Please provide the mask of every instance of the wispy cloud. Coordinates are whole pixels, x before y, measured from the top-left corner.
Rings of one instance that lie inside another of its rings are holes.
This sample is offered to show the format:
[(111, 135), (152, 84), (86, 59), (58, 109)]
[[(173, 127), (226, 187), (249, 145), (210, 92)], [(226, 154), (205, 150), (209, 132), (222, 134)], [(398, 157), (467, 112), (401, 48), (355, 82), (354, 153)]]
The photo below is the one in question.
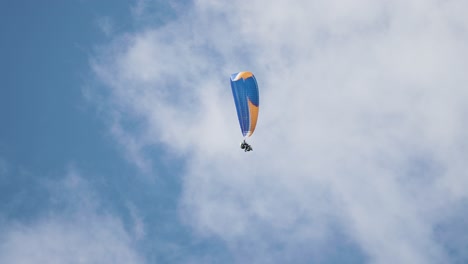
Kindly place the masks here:
[[(445, 249), (465, 243), (458, 239), (439, 241), (436, 237), (453, 215), (468, 217), (459, 209), (468, 196), (466, 175), (468, 107), (465, 101), (468, 63), (468, 22), (462, 11), (468, 7), (464, 1), (313, 1), (299, 1), (280, 4), (257, 0), (244, 4), (230, 5), (208, 0), (196, 2), (176, 19), (166, 25), (129, 34), (110, 43), (107, 51), (95, 59), (92, 66), (98, 79), (109, 88), (109, 111), (118, 111), (139, 128), (118, 121), (126, 140), (118, 139), (128, 150), (137, 165), (144, 159), (151, 160), (141, 149), (164, 145), (167, 154), (182, 154), (188, 167), (184, 176), (181, 216), (201, 237), (214, 236), (223, 240), (240, 262), (250, 259), (259, 262), (304, 262), (308, 259), (319, 259), (323, 263), (336, 257), (351, 258), (343, 253), (323, 250), (335, 246), (350, 247), (357, 262), (367, 260), (374, 263), (444, 263), (458, 258)], [(252, 140), (255, 151), (246, 155), (236, 146), (240, 136), (228, 80), (230, 74), (240, 70), (252, 70), (259, 81), (261, 108), (257, 130)]]
[[(145, 263), (145, 259), (141, 256), (135, 244), (135, 237), (125, 229), (120, 219), (101, 207), (98, 196), (75, 168), (71, 166), (65, 178), (56, 183), (44, 183), (49, 190), (52, 206), (42, 206), (44, 211), (38, 218), (31, 218), (26, 221), (19, 221), (12, 219), (5, 219), (2, 223), (0, 243), (0, 263), (7, 263), (136, 263)], [(137, 229), (143, 229), (137, 223)]]
[(119, 263), (144, 263), (144, 261), (132, 247), (132, 240), (122, 227), (120, 222), (109, 216), (84, 215), (76, 219), (70, 219), (52, 216), (29, 225), (22, 225), (18, 224), (10, 226), (9, 230), (2, 235), (2, 243), (0, 247), (0, 259), (2, 263)]
[(107, 36), (111, 36), (114, 32), (114, 24), (113, 20), (109, 17), (102, 17), (97, 20), (97, 22), (98, 28)]

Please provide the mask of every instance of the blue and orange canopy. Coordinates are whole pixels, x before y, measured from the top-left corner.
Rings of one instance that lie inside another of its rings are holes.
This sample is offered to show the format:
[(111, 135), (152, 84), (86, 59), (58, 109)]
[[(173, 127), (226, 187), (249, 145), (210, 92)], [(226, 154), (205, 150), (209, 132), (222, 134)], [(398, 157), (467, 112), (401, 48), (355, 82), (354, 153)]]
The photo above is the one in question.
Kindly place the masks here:
[(250, 137), (253, 133), (256, 127), (259, 109), (259, 95), (257, 82), (254, 76), (251, 72), (237, 72), (239, 73), (232, 74), (230, 79), (234, 100), (241, 129), (242, 133), (244, 137)]

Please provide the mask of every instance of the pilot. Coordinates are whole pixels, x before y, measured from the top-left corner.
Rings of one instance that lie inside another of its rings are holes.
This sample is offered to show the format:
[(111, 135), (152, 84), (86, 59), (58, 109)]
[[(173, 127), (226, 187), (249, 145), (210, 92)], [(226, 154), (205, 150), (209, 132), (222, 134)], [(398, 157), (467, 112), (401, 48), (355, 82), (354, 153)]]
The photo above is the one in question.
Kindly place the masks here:
[(250, 151), (252, 151), (253, 150), (251, 146), (247, 143), (246, 144), (245, 139), (241, 144), (240, 146), (242, 150), (243, 148), (245, 152)]

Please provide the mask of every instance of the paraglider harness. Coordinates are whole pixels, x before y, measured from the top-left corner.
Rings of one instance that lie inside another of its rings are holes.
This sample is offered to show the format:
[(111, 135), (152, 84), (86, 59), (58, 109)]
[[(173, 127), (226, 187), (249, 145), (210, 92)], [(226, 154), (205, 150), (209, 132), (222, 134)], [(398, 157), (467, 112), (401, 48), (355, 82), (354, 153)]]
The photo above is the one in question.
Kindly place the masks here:
[(251, 151), (253, 150), (251, 146), (244, 140), (241, 144), (240, 146), (242, 150), (243, 148), (245, 152)]

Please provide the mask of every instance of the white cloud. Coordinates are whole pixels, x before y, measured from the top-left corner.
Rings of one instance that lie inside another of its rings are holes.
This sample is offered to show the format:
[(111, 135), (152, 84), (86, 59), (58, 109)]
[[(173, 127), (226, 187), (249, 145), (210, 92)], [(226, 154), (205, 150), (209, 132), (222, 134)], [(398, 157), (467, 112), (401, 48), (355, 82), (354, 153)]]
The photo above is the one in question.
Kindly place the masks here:
[[(22, 222), (5, 219), (2, 223), (0, 243), (0, 263), (19, 263), (23, 264), (32, 263), (145, 263), (144, 259), (140, 254), (135, 244), (135, 238), (132, 234), (127, 232), (119, 218), (101, 209), (98, 197), (86, 182), (72, 166), (65, 178), (61, 182), (47, 184), (51, 192), (52, 204), (62, 205), (62, 210), (53, 210), (44, 206), (44, 213), (38, 218), (32, 218)], [(139, 223), (135, 224), (142, 233), (144, 227), (139, 227)]]
[[(260, 0), (234, 4), (205, 0), (196, 2), (175, 20), (163, 26), (126, 35), (110, 44), (107, 51), (93, 61), (93, 68), (97, 76), (110, 90), (110, 111), (125, 116), (124, 122), (117, 120), (113, 126), (126, 133), (117, 135), (118, 141), (128, 148), (128, 156), (138, 164), (151, 158), (144, 155), (146, 147), (165, 146), (168, 153), (185, 156), (187, 165), (181, 207), (183, 218), (202, 236), (216, 236), (224, 241), (241, 262), (250, 258), (260, 262), (302, 262), (306, 258), (325, 258), (323, 249), (342, 239), (331, 239), (335, 229), (343, 230), (342, 235), (373, 263), (447, 263), (452, 257), (435, 237), (434, 228), (450, 216), (439, 215), (440, 209), (458, 211), (460, 203), (467, 199), (466, 152), (468, 107), (465, 101), (468, 64), (468, 21), (462, 11), (468, 6), (464, 1), (297, 1), (280, 4)], [(237, 146), (240, 135), (228, 80), (230, 73), (249, 69), (256, 74), (260, 89), (260, 115), (257, 130), (252, 139), (254, 152), (245, 154)]]
[(122, 227), (121, 223), (112, 217), (106, 216), (86, 215), (88, 216), (82, 216), (77, 219), (64, 219), (60, 217), (53, 217), (39, 221), (30, 225), (13, 225), (9, 229), (2, 237), (2, 242), (0, 245), (0, 261), (3, 263), (144, 263), (142, 259), (132, 247), (132, 240)]
[(144, 238), (146, 234), (145, 229), (145, 222), (138, 209), (134, 204), (128, 202), (127, 206), (133, 223), (133, 228), (132, 232), (135, 239), (140, 240)]

